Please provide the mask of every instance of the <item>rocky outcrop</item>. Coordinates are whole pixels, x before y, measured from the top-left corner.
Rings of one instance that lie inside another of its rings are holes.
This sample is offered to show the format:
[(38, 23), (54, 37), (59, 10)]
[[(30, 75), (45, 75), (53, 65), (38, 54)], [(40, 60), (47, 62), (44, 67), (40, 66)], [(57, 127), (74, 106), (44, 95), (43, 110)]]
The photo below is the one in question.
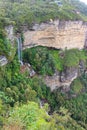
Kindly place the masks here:
[[(73, 76), (72, 73), (69, 73), (70, 76), (71, 74), (71, 78), (65, 75), (67, 74), (63, 72), (64, 75), (56, 73), (52, 76), (46, 76), (44, 77), (44, 81), (49, 88), (50, 86), (51, 91), (52, 91), (61, 87), (63, 87), (61, 88), (65, 90), (63, 91), (67, 91), (66, 92), (70, 90), (70, 86), (73, 80), (77, 78), (78, 74), (77, 72), (73, 73)], [(61, 81), (61, 79), (62, 79), (62, 80)]]
[(78, 75), (78, 68), (76, 67), (66, 67), (62, 73), (61, 71), (60, 77), (60, 81), (63, 82), (70, 82), (68, 81), (72, 82)]
[(0, 66), (3, 66), (7, 64), (8, 62), (7, 58), (4, 56), (0, 56)]
[(85, 46), (87, 38), (87, 23), (85, 23), (81, 21), (64, 21), (54, 20), (56, 21), (52, 21), (47, 23), (36, 24), (32, 27), (32, 31), (30, 30), (24, 33), (25, 40), (24, 42), (24, 46), (25, 48), (31, 46), (29, 47), (41, 45), (42, 46), (52, 47), (60, 49), (65, 49), (65, 48), (69, 49), (74, 48), (82, 49)]
[(29, 63), (24, 63), (24, 64), (20, 66), (20, 71), (23, 75), (23, 73), (27, 73), (27, 76), (31, 77), (35, 76), (36, 72), (34, 71)]
[(77, 66), (79, 67), (72, 67), (68, 68), (70, 67), (65, 68), (62, 72), (54, 72), (56, 73), (52, 76), (45, 76), (44, 78), (44, 82), (45, 82), (47, 86), (51, 88), (51, 92), (52, 91), (61, 87), (63, 88), (61, 89), (65, 92), (68, 92), (70, 90), (70, 86), (74, 79), (75, 79), (80, 76), (85, 72), (86, 68), (84, 61), (80, 61), (79, 65)]
[(14, 39), (14, 30), (13, 32), (14, 27), (11, 25), (9, 25), (5, 27), (5, 29), (7, 33), (7, 38), (11, 40), (13, 43)]

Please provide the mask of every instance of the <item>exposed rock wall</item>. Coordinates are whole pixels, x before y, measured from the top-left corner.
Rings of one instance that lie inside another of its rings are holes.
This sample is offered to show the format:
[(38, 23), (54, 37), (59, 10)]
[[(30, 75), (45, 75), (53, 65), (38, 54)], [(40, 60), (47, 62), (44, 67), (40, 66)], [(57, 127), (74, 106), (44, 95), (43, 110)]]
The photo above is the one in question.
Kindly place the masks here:
[(66, 92), (70, 90), (70, 86), (73, 80), (77, 78), (77, 72), (76, 74), (71, 80), (67, 80), (63, 82), (60, 81), (60, 76), (58, 75), (56, 75), (56, 73), (52, 76), (48, 76), (44, 77), (44, 81), (47, 86), (50, 87), (51, 91), (52, 91), (61, 87), (66, 91)]
[(7, 38), (11, 40), (12, 41), (14, 41), (14, 30), (13, 32), (14, 27), (11, 25), (9, 25), (5, 27), (5, 29), (7, 33)]
[(46, 76), (42, 79), (44, 79), (44, 81), (49, 88), (50, 86), (51, 91), (52, 91), (61, 87), (62, 87), (63, 91), (66, 92), (70, 90), (70, 86), (74, 79), (75, 79), (80, 76), (86, 71), (86, 67), (84, 61), (80, 61), (79, 65), (77, 66), (79, 67), (71, 67), (67, 68), (60, 73), (61, 72), (55, 72), (53, 76)]
[[(45, 76), (44, 79), (45, 84), (49, 87), (50, 87), (51, 91), (52, 91), (61, 87), (65, 90), (63, 91), (69, 91), (70, 90), (70, 86), (73, 80), (77, 78), (78, 76), (78, 69), (72, 68), (72, 70), (69, 69), (68, 71), (69, 71), (67, 76), (67, 74), (66, 73), (68, 72), (62, 72), (64, 73), (62, 74), (63, 73), (59, 74), (61, 73), (56, 73), (52, 76)], [(73, 73), (73, 69), (77, 71), (76, 72), (74, 71)]]
[(76, 48), (81, 49), (85, 46), (87, 34), (87, 23), (85, 23), (81, 21), (62, 21), (54, 20), (56, 21), (52, 21), (47, 23), (35, 24), (32, 29), (34, 31), (30, 31), (30, 30), (24, 33), (25, 41), (24, 40), (24, 45), (25, 47), (32, 46), (37, 45), (35, 46), (40, 45), (50, 47), (54, 47), (60, 49), (60, 48), (63, 49), (68, 48), (66, 49)]

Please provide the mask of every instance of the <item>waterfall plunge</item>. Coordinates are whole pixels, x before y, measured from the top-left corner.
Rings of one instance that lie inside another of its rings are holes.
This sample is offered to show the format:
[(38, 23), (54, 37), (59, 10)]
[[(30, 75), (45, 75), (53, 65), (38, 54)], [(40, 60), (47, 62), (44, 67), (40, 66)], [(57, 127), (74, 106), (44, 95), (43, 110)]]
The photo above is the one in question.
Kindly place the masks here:
[(20, 36), (19, 38), (17, 38), (18, 50), (18, 59), (21, 64), (22, 65), (23, 65), (22, 58), (22, 41)]

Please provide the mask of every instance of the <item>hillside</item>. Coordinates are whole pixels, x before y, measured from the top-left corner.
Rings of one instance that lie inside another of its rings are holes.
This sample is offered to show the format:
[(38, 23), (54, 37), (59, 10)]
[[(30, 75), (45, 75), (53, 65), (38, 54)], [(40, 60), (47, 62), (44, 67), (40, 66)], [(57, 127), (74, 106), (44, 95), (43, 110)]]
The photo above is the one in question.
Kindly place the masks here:
[[(0, 130), (87, 130), (87, 47), (83, 48), (86, 42), (87, 45), (86, 31), (87, 25), (86, 26), (87, 18), (87, 5), (86, 5), (78, 0), (22, 0), (0, 0)], [(34, 45), (29, 48), (25, 48), (22, 51), (22, 42), (24, 45), (24, 40), (31, 44), (33, 41), (39, 43), (38, 46), (34, 46)], [(13, 37), (9, 39), (8, 35), (10, 35), (9, 26)], [(29, 30), (23, 34), (24, 30), (22, 29)], [(39, 28), (35, 30), (35, 26)], [(44, 42), (46, 45), (42, 46)], [(25, 39), (23, 38), (25, 34)], [(7, 28), (8, 34), (6, 31)], [(59, 42), (57, 45), (57, 41)]]
[(72, 0), (60, 0), (61, 4), (56, 3), (55, 1), (47, 0), (16, 0), (5, 0), (7, 1), (0, 0), (1, 9), (0, 7), (0, 9), (2, 13), (0, 14), (0, 18), (4, 18), (5, 16), (5, 24), (10, 23), (10, 22), (15, 24), (19, 26), (19, 25), (28, 24), (30, 26), (35, 23), (50, 21), (48, 20), (52, 19), (69, 20), (79, 20), (87, 21), (87, 7), (86, 5), (82, 3), (77, 0), (76, 1)]

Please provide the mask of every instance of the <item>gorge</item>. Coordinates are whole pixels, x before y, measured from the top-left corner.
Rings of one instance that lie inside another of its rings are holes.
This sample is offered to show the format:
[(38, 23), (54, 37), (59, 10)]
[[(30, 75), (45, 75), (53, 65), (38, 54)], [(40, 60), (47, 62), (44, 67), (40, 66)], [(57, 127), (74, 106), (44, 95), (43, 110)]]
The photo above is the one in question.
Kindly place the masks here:
[(79, 0), (0, 0), (0, 130), (87, 130), (87, 6)]
[[(36, 24), (31, 28), (33, 29), (25, 32), (24, 33), (24, 38), (25, 36), (24, 45), (24, 49), (29, 48), (31, 48), (37, 46), (43, 46), (47, 47), (52, 48), (63, 50), (68, 49), (80, 49), (87, 48), (87, 23), (82, 21), (68, 21), (50, 20), (50, 22), (38, 24)], [(63, 88), (67, 88), (68, 91), (70, 86), (72, 82), (72, 81), (78, 77), (79, 73), (82, 70), (79, 68), (82, 68), (84, 73), (85, 69), (86, 69), (83, 61), (80, 61), (80, 62), (77, 68), (76, 66), (73, 67), (66, 67), (62, 73), (56, 73), (52, 76), (48, 76), (44, 78), (44, 83), (45, 81), (46, 85), (50, 87), (52, 91), (55, 89), (60, 88), (58, 87), (63, 86)]]
[[(29, 29), (26, 27), (22, 28), (22, 30), (24, 33), (24, 37), (23, 50), (27, 48), (31, 48), (37, 46), (42, 46), (50, 48), (54, 48), (59, 50), (72, 49), (82, 49), (87, 47), (87, 23), (82, 21), (68, 21), (50, 20), (50, 21), (46, 23), (36, 24), (32, 26), (31, 30), (27, 30)], [(85, 65), (84, 61), (81, 60), (78, 65), (78, 67), (76, 66), (71, 67), (71, 66), (67, 68), (66, 66), (62, 72), (63, 73), (55, 72), (53, 76), (48, 76), (44, 78), (44, 83), (45, 81), (46, 85), (50, 87), (52, 91), (55, 89), (59, 88), (60, 86), (64, 86), (64, 87), (69, 89), (70, 86), (73, 80), (77, 78), (81, 69), (79, 68), (82, 68), (84, 73), (86, 68)], [(6, 28), (8, 33), (8, 37), (12, 40), (12, 39), (14, 36), (12, 32), (13, 27), (11, 26), (10, 26)], [(18, 48), (18, 56), (20, 56), (20, 52)], [(18, 45), (19, 45), (19, 41), (17, 40), (18, 41)]]

